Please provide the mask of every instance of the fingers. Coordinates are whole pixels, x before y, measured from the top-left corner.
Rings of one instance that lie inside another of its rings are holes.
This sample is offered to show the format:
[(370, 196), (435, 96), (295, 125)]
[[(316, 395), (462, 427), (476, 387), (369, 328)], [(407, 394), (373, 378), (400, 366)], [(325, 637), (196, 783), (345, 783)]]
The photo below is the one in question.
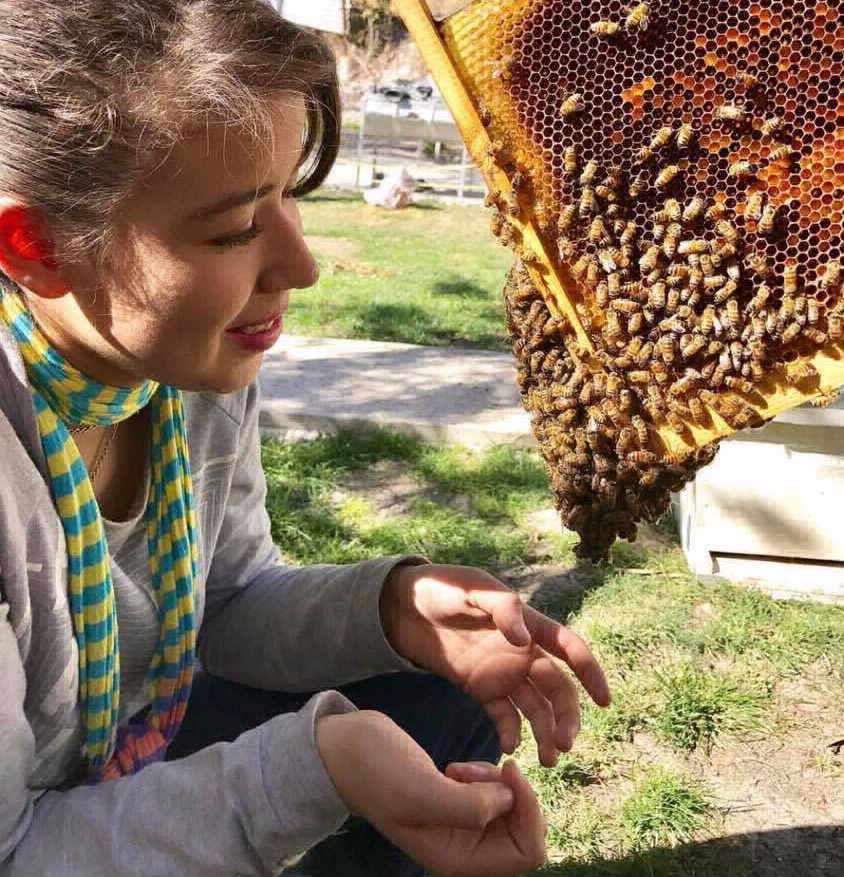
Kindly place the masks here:
[(526, 717), (532, 728), (534, 737), (537, 743), (537, 753), (540, 763), (547, 768), (555, 764), (559, 754), (555, 741), (556, 731), (556, 720), (551, 702), (539, 691), (532, 681), (534, 673), (530, 678), (526, 678), (524, 682), (512, 696), (514, 702)]
[(560, 624), (548, 618), (530, 607), (525, 607), (526, 620), (534, 635), (534, 641), (545, 650), (563, 660), (571, 668), (594, 702), (600, 706), (608, 706), (611, 700), (608, 682), (600, 666), (585, 642), (578, 636)]
[(511, 700), (507, 696), (489, 701), (484, 704), (484, 709), (496, 728), (502, 752), (513, 753), (520, 743), (521, 735), (521, 716)]
[(552, 660), (546, 657), (536, 661), (531, 669), (531, 680), (549, 704), (553, 714), (553, 722), (552, 743), (565, 752), (570, 750), (580, 729), (580, 714), (577, 687), (567, 673)]
[(512, 839), (525, 859), (531, 863), (530, 867), (537, 868), (544, 864), (546, 857), (545, 839), (547, 828), (547, 823), (541, 811), (536, 793), (522, 773), (515, 759), (508, 759), (504, 764), (502, 770), (502, 778), (513, 790), (515, 799), (513, 807), (506, 816)]

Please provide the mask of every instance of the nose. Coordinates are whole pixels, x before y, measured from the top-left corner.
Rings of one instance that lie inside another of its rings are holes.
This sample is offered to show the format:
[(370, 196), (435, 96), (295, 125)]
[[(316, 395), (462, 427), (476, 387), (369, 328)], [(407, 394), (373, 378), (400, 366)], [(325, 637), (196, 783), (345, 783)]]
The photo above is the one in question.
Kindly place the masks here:
[(281, 290), (309, 288), (315, 284), (319, 277), (319, 268), (313, 255), (305, 242), (298, 207), (292, 199), (285, 199), (279, 207), (278, 219), (274, 225), (278, 232), (266, 237), (267, 249), (266, 266), (260, 277), (259, 287), (262, 292), (276, 294)]

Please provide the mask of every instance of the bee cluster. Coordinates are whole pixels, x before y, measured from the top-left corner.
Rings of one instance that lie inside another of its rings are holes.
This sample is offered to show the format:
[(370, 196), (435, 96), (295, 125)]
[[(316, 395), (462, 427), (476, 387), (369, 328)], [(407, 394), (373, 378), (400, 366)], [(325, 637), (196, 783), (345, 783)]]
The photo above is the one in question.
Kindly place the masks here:
[[(840, 102), (840, 23), (833, 7), (797, 3), (774, 9), (709, 0), (691, 6), (609, 0), (560, 4), (538, 0), (529, 4), (486, 4), (483, 15), (470, 9), (443, 25), (446, 43), (463, 60), (465, 77), (491, 139), (485, 161), (511, 181), (489, 195), (493, 232), (519, 256), (505, 292), (523, 399), (532, 415), (565, 523), (580, 532), (582, 556), (602, 558), (614, 535), (633, 537), (635, 521), (665, 507), (667, 496), (715, 452), (711, 447), (680, 462), (665, 445), (695, 447), (715, 432), (761, 426), (763, 413), (792, 386), (826, 404), (835, 396), (812, 365), (821, 350), (840, 357), (843, 347), (844, 180)], [(528, 279), (527, 268), (536, 277), (553, 270), (566, 293), (565, 313), (576, 311), (581, 326), (557, 323)], [(532, 253), (520, 230), (527, 221), (539, 236), (543, 252)]]
[[(735, 430), (765, 424), (751, 403), (764, 401), (756, 387), (785, 361), (787, 383), (809, 387), (819, 376), (805, 356), (842, 337), (842, 270), (838, 261), (829, 261), (814, 290), (801, 283), (796, 265), (787, 264), (779, 276), (762, 253), (746, 245), (751, 237), (776, 235), (778, 211), (760, 190), (748, 190), (741, 217), (720, 203), (695, 195), (683, 201), (682, 159), (696, 140), (696, 130), (685, 125), (660, 127), (638, 151), (628, 174), (617, 164), (602, 170), (595, 159), (581, 161), (573, 145), (564, 149), (563, 172), (570, 183), (571, 200), (560, 204), (555, 225), (546, 210), (536, 217), (544, 235), (552, 237), (561, 266), (576, 282), (574, 305), (592, 344), (587, 351), (551, 313), (527, 275), (525, 263), (537, 258), (515, 239), (509, 219), (520, 214), (518, 196), (526, 184), (522, 173), (505, 161), (514, 188), (505, 195), (493, 191), (486, 202), (494, 209), (492, 229), (505, 244), (514, 244), (520, 257), (505, 290), (510, 331), (519, 365), (519, 385), (545, 458), (565, 526), (581, 534), (577, 554), (595, 560), (605, 558), (615, 537), (635, 538), (635, 521), (654, 518), (666, 509), (671, 494), (715, 455), (711, 445), (681, 462), (665, 453), (654, 428), (664, 426), (683, 436), (693, 423), (708, 428), (714, 410)], [(644, 229), (635, 217), (639, 200), (648, 195), (656, 206)], [(769, 118), (763, 125), (777, 156), (784, 126)], [(715, 116), (729, 124), (745, 124), (738, 107), (722, 107)], [(740, 160), (729, 167), (730, 176), (751, 180), (756, 168)], [(504, 159), (503, 145), (495, 143), (490, 159)]]
[(517, 259), (509, 274), (504, 292), (508, 331), (518, 366), (518, 381), (524, 405), (531, 415), (533, 429), (550, 476), (550, 483), (563, 524), (578, 533), (581, 541), (574, 548), (576, 556), (597, 561), (607, 559), (615, 538), (636, 539), (636, 523), (641, 520), (654, 521), (668, 509), (670, 494), (691, 479), (699, 468), (712, 460), (717, 450), (714, 443), (681, 460), (657, 454), (654, 448), (652, 430), (637, 398), (618, 372), (595, 369), (588, 355), (571, 339), (568, 322), (552, 316), (521, 260)]

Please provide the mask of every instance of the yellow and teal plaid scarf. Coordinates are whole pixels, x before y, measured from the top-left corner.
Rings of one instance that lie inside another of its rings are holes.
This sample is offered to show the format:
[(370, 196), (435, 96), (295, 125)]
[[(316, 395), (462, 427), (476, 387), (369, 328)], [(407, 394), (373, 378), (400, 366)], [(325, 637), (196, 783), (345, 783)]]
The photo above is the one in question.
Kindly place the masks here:
[[(27, 370), (39, 431), (51, 478), (54, 499), (65, 533), (68, 558), (68, 591), (73, 627), (79, 654), (79, 699), (85, 735), (84, 753), (88, 761), (90, 781), (97, 782), (136, 772), (144, 765), (162, 759), (183, 718), (192, 682), (195, 644), (194, 593), (197, 560), (191, 475), (181, 394), (177, 389), (150, 382), (127, 388), (100, 385), (72, 367), (48, 342), (15, 292), (0, 291), (0, 311), (19, 346)], [(160, 642), (146, 678), (146, 691), (152, 702), (144, 722), (117, 729), (120, 685), (117, 617), (104, 527), (87, 470), (66, 424), (113, 424), (129, 418), (149, 403), (151, 407), (152, 438), (151, 445), (152, 487), (146, 511), (146, 526), (151, 575), (160, 618)]]

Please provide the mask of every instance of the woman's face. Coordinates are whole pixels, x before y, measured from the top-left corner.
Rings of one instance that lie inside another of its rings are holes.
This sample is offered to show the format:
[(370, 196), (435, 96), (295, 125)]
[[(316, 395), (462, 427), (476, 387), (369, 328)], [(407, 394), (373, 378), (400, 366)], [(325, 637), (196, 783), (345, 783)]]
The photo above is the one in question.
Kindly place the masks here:
[(127, 384), (148, 378), (188, 390), (234, 391), (254, 380), (266, 349), (278, 338), (291, 289), (309, 287), (317, 281), (318, 269), (304, 242), (297, 203), (285, 193), (294, 184), (301, 151), (305, 115), (303, 99), (279, 100), (274, 117), (274, 144), (259, 144), (220, 126), (213, 126), (175, 148), (129, 199), (117, 225), (115, 256), (106, 275), (90, 266), (74, 266), (64, 270), (74, 294), (54, 301), (33, 300), (35, 317), (53, 344), (79, 369), (103, 383)]

